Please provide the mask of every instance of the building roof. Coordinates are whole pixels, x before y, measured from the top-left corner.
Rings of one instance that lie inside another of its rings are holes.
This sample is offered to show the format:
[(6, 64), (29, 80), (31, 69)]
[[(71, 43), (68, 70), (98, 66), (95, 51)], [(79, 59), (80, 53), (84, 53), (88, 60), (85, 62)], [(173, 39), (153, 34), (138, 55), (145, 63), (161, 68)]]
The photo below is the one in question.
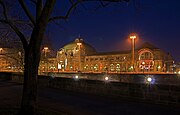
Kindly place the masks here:
[[(99, 52), (92, 55), (88, 55), (91, 56), (96, 56), (99, 55), (97, 56), (104, 55), (116, 55), (123, 54), (127, 54), (131, 53), (131, 50), (126, 50), (122, 51), (118, 51), (106, 52)], [(148, 42), (146, 42), (144, 43), (139, 47), (134, 50), (139, 50), (144, 48), (155, 49), (160, 49)]]
[(99, 52), (92, 55), (87, 55), (90, 56), (96, 56), (99, 55), (97, 56), (104, 55), (115, 55), (124, 54), (128, 54), (132, 51), (130, 50), (126, 50), (122, 51), (118, 51), (106, 52)]
[(155, 46), (148, 42), (143, 43), (140, 47), (136, 48), (138, 49), (148, 48), (151, 49), (159, 49), (159, 48)]
[(95, 53), (96, 51), (96, 49), (92, 46), (89, 44), (85, 42), (84, 42), (82, 38), (78, 38), (74, 40), (74, 41), (67, 44), (63, 47), (63, 48), (67, 50), (71, 50), (77, 47), (77, 43), (82, 43), (82, 48), (84, 49), (91, 54), (90, 52), (91, 52)]

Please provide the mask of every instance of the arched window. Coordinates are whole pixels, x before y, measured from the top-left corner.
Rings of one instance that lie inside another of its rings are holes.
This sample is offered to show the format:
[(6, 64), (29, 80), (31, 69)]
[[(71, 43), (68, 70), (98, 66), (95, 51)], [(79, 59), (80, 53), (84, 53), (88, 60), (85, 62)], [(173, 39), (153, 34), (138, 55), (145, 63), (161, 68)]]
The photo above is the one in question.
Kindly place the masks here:
[(139, 54), (139, 60), (152, 60), (153, 58), (153, 54), (149, 51), (145, 51)]
[(117, 64), (116, 67), (116, 71), (119, 72), (120, 70), (120, 64)]
[(152, 52), (150, 51), (152, 50), (147, 49), (143, 49), (139, 51), (139, 67), (140, 71), (145, 71), (143, 72), (148, 71), (152, 71), (153, 69), (154, 64), (153, 61), (153, 57), (154, 57)]
[(110, 71), (114, 71), (115, 70), (114, 65), (115, 64), (111, 64), (110, 67)]
[(99, 68), (97, 63), (96, 65), (95, 63), (94, 70), (97, 71), (98, 71), (98, 67)]

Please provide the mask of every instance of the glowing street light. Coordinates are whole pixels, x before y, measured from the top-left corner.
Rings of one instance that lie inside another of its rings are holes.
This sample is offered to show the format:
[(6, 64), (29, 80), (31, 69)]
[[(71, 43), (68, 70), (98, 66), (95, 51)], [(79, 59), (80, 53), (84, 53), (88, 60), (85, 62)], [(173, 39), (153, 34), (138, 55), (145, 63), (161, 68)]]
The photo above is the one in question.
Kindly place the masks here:
[(130, 35), (129, 38), (131, 39), (132, 45), (131, 43), (132, 47), (131, 45), (132, 51), (132, 65), (134, 68), (134, 58), (135, 46), (135, 40), (137, 37), (137, 36), (133, 34), (134, 35)]
[(0, 53), (2, 53), (3, 48), (0, 48)]
[(150, 91), (150, 89), (151, 85), (155, 83), (155, 81), (153, 77), (154, 76), (148, 75), (145, 79), (145, 81), (148, 87), (148, 91)]
[(46, 54), (49, 48), (48, 47), (44, 47), (44, 50), (43, 48), (45, 55), (46, 58)]
[(48, 50), (48, 47), (44, 47), (44, 50)]
[(106, 82), (109, 78), (107, 77), (105, 77)]
[(77, 43), (78, 46), (81, 46), (83, 44), (81, 43)]
[(148, 82), (151, 82), (152, 80), (151, 76), (150, 78), (149, 76), (147, 79)]
[(77, 80), (79, 78), (77, 74), (75, 77)]
[(150, 84), (148, 85), (153, 84), (155, 83), (155, 81), (154, 76), (152, 75), (147, 75), (145, 78), (145, 83)]
[(134, 35), (129, 37), (131, 38), (129, 39), (135, 39), (137, 37)]

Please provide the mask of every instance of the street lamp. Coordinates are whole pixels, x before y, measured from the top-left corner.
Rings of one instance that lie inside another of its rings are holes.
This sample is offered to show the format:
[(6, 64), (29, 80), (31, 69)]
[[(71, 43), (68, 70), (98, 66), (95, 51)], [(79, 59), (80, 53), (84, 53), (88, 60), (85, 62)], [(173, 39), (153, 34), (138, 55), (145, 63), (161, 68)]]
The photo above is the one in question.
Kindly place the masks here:
[(107, 82), (109, 78), (106, 76), (105, 79)]
[[(1, 54), (3, 49), (1, 47), (0, 50), (0, 54)], [(1, 64), (0, 62), (0, 66), (3, 66)]]
[(79, 69), (81, 72), (81, 47), (82, 43), (78, 42), (77, 44), (78, 46), (79, 54), (78, 58), (79, 62)]
[(154, 84), (155, 83), (155, 79), (153, 75), (146, 75), (145, 79), (145, 83), (151, 85), (149, 84)]
[(46, 59), (47, 53), (49, 49), (48, 47), (44, 47), (43, 50), (44, 50), (45, 60), (45, 64), (46, 68), (45, 68), (47, 72), (48, 70), (48, 64)]
[(130, 35), (131, 42), (132, 54), (132, 62), (131, 62), (134, 69), (134, 58), (135, 46), (135, 40), (137, 37), (137, 36), (133, 34), (134, 35)]
[(2, 53), (3, 48), (0, 48), (0, 53)]
[(45, 55), (46, 58), (46, 54), (49, 48), (48, 47), (44, 47), (44, 50), (43, 48)]

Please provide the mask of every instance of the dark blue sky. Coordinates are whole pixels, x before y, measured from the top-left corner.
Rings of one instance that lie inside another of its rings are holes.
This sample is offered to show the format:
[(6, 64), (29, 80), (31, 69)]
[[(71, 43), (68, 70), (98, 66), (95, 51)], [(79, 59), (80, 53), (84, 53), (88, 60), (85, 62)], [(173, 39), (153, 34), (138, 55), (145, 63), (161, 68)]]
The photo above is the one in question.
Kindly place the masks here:
[[(98, 5), (93, 3), (83, 5), (89, 10), (83, 9), (81, 5), (77, 10), (78, 13), (73, 13), (67, 21), (59, 21), (57, 26), (52, 23), (47, 30), (48, 32), (48, 37), (52, 39), (55, 49), (57, 50), (73, 40), (80, 35), (85, 41), (95, 47), (99, 51), (127, 50), (131, 48), (130, 42), (128, 42), (128, 35), (133, 32), (137, 33), (139, 35), (139, 39), (136, 42), (137, 46), (147, 41), (164, 50), (171, 53), (176, 60), (180, 61), (180, 11), (180, 0), (134, 0), (129, 3), (125, 3), (113, 4), (106, 7), (97, 9), (98, 10), (93, 10), (94, 6)], [(65, 11), (68, 5), (67, 4), (63, 5), (58, 5)]]

